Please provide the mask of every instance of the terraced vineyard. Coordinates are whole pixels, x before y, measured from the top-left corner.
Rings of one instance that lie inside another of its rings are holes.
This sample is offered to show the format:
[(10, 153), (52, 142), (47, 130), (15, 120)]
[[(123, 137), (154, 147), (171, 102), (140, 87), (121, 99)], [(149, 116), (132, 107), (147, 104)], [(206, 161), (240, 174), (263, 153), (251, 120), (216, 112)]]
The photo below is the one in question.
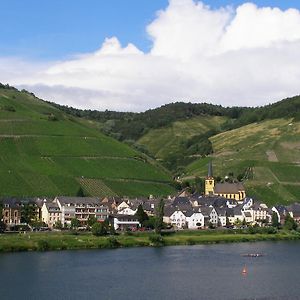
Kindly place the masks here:
[[(25, 92), (19, 92), (14, 89), (0, 89), (0, 196), (39, 196), (76, 195), (81, 185), (86, 192), (95, 196), (114, 195), (123, 195), (134, 196), (139, 195), (148, 196), (149, 194), (164, 195), (175, 192), (170, 182), (172, 176), (157, 164), (152, 162), (145, 156), (130, 147), (100, 133), (97, 123), (67, 115), (46, 103)], [(148, 188), (144, 190), (135, 183), (136, 179), (146, 183)], [(119, 186), (114, 180), (125, 180)], [(157, 184), (161, 184), (162, 190), (157, 189)]]
[(212, 116), (199, 116), (201, 117), (196, 117), (182, 121), (175, 122), (170, 126), (151, 130), (145, 135), (140, 139), (136, 142), (146, 147), (152, 155), (157, 158), (164, 159), (173, 153), (180, 151), (182, 143), (186, 141), (191, 137), (205, 133), (211, 130), (219, 129), (222, 123), (224, 123), (227, 119), (226, 117)]
[(291, 119), (275, 119), (259, 123), (255, 123), (230, 131), (225, 132), (214, 136), (210, 139), (213, 145), (214, 153), (213, 157), (198, 160), (186, 167), (186, 176), (206, 176), (207, 164), (210, 159), (213, 160), (215, 175), (225, 176), (232, 171), (236, 176), (239, 174), (244, 174), (247, 169), (251, 169), (252, 176), (248, 177), (245, 183), (247, 188), (248, 194), (255, 196), (270, 204), (300, 201), (300, 122), (295, 122)]

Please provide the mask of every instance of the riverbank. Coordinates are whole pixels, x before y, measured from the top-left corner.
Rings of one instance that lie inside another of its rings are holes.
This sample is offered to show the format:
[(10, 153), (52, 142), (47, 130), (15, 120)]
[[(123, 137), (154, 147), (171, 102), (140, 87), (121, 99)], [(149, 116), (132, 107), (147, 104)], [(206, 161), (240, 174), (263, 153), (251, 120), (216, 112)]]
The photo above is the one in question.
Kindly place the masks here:
[(234, 232), (200, 231), (179, 231), (179, 232), (158, 236), (151, 233), (140, 233), (122, 234), (113, 236), (97, 237), (89, 233), (51, 232), (44, 233), (36, 232), (13, 234), (0, 234), (0, 252), (36, 251), (87, 249), (106, 249), (111, 248), (134, 247), (164, 246), (179, 245), (190, 245), (203, 244), (226, 243), (268, 241), (295, 240), (300, 240), (300, 233), (296, 232), (291, 232), (281, 231), (275, 234), (259, 233), (254, 234)]

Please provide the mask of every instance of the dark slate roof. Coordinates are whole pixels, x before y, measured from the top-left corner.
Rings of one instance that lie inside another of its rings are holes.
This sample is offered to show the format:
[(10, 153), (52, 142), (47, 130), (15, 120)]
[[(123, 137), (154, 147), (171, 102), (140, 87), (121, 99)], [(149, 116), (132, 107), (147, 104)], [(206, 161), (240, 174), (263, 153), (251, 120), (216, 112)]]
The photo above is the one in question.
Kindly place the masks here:
[(40, 208), (42, 207), (44, 203), (48, 202), (52, 202), (53, 200), (53, 198), (36, 198), (35, 201), (36, 205)]
[(21, 206), (21, 202), (20, 199), (16, 198), (2, 198), (1, 201), (3, 204), (4, 205), (9, 206), (11, 208), (19, 208)]
[(89, 197), (65, 197), (61, 196), (63, 197), (57, 197), (57, 200), (59, 200), (61, 204), (95, 204), (102, 205), (105, 203), (101, 203), (100, 199), (99, 198)]
[(226, 208), (225, 207), (219, 208), (221, 207), (215, 207), (216, 213), (217, 211), (218, 216), (226, 216)]
[(226, 206), (228, 199), (224, 198), (225, 197), (213, 196), (202, 196), (197, 199), (200, 206), (201, 205), (205, 205), (209, 206), (211, 205), (215, 207), (226, 207)]
[(51, 203), (45, 203), (46, 206), (48, 211), (51, 212), (60, 212), (60, 209), (57, 203), (53, 202), (49, 202)]
[(199, 208), (199, 212), (200, 212), (205, 216), (209, 216), (211, 213), (213, 209), (213, 207), (204, 206), (200, 206)]
[(190, 198), (188, 197), (175, 197), (175, 199), (173, 201), (172, 205), (175, 206), (187, 205), (191, 205)]
[(242, 215), (241, 207), (242, 209), (241, 205), (238, 205), (238, 206), (231, 208), (227, 208), (226, 211), (226, 215), (229, 217), (234, 217), (236, 215)]
[(245, 190), (243, 184), (241, 183), (230, 183), (226, 182), (224, 183), (218, 183), (215, 185), (214, 192), (220, 194), (235, 194), (239, 192), (239, 191), (243, 191)]
[(187, 217), (191, 217), (194, 213), (195, 211), (192, 209), (188, 209), (188, 210), (184, 212), (184, 215)]
[(261, 211), (267, 211), (268, 209), (261, 206), (260, 205), (260, 204), (256, 202), (250, 207), (254, 210)]
[(292, 212), (294, 217), (300, 217), (300, 203), (296, 203), (292, 204), (287, 207), (288, 211)]
[(166, 206), (164, 208), (164, 216), (170, 217), (177, 209), (174, 207), (170, 205)]

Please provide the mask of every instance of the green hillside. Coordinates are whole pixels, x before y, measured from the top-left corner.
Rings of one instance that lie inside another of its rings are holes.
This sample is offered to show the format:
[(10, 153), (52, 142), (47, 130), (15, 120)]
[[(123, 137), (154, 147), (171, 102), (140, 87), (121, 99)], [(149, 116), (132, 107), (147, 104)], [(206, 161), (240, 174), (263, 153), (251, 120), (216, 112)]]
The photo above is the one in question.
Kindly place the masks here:
[(245, 178), (245, 184), (249, 195), (255, 196), (270, 204), (300, 201), (300, 122), (295, 122), (291, 119), (279, 119), (269, 120), (244, 126), (240, 128), (218, 134), (210, 138), (213, 146), (214, 154), (210, 157), (204, 159), (200, 159), (190, 164), (186, 168), (186, 176), (205, 176), (207, 171), (207, 163), (211, 158), (213, 161), (215, 175), (223, 177), (232, 171), (236, 177), (241, 173)]
[(0, 196), (39, 196), (76, 195), (80, 187), (89, 195), (100, 196), (109, 195), (146, 196), (150, 194), (159, 195), (166, 195), (174, 192), (174, 188), (170, 185), (171, 175), (154, 161), (130, 147), (100, 133), (98, 123), (78, 118), (68, 115), (56, 108), (38, 99), (34, 95), (24, 91), (20, 92), (15, 89), (1, 86), (0, 94)]
[(144, 146), (151, 154), (157, 158), (162, 159), (167, 159), (169, 155), (171, 155), (180, 151), (184, 151), (183, 147), (186, 141), (190, 140), (192, 137), (203, 134), (211, 130), (219, 130), (221, 125), (228, 119), (226, 117), (216, 116), (201, 116), (195, 117), (182, 121), (177, 121), (173, 123), (169, 126), (157, 129), (152, 129), (140, 139), (136, 142), (139, 144)]

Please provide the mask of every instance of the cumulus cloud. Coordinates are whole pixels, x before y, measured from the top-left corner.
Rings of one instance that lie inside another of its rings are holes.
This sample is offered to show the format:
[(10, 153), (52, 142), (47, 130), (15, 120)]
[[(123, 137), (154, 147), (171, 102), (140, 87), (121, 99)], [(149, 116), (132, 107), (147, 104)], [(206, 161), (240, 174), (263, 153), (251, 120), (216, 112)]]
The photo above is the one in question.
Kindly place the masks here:
[(228, 7), (213, 9), (201, 2), (190, 0), (170, 0), (168, 6), (157, 13), (156, 18), (145, 28), (153, 44), (149, 53), (144, 53), (132, 44), (122, 47), (117, 37), (107, 38), (97, 51), (74, 56), (66, 61), (48, 62), (43, 65), (36, 63), (4, 58), (0, 58), (0, 81), (27, 88), (43, 98), (60, 103), (85, 108), (140, 111), (174, 101), (209, 102), (228, 106), (239, 105), (260, 105), (294, 95), (299, 93), (300, 67), (300, 12), (294, 8), (283, 11), (278, 8), (259, 7), (251, 3), (246, 3), (236, 8)]

